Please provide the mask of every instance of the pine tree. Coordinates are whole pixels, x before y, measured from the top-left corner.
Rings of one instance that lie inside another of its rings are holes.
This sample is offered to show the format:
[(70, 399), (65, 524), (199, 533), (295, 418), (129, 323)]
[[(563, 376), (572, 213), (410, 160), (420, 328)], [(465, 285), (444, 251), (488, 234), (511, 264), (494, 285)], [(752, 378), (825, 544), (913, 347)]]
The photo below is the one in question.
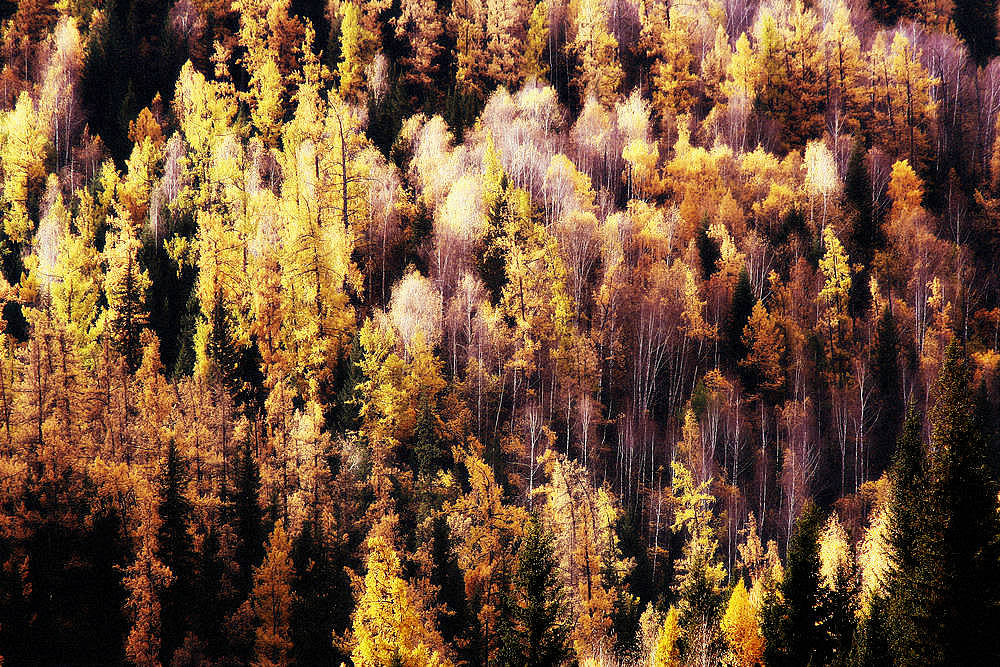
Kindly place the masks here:
[(971, 56), (978, 66), (984, 66), (990, 58), (998, 53), (997, 32), (997, 0), (955, 0), (952, 18), (956, 30), (968, 46)]
[(554, 550), (553, 535), (541, 523), (537, 515), (532, 515), (519, 551), (513, 583), (512, 599), (514, 623), (510, 624), (508, 636), (502, 638), (502, 661), (507, 664), (537, 667), (560, 664), (571, 656), (568, 640), (570, 630)]
[(140, 265), (138, 255), (141, 245), (128, 221), (122, 221), (122, 230), (108, 242), (104, 252), (108, 267), (105, 279), (105, 294), (108, 306), (107, 323), (112, 343), (125, 360), (129, 371), (133, 372), (138, 368), (141, 357), (140, 335), (148, 318), (145, 303), (146, 293), (150, 285), (148, 274)]
[(833, 646), (828, 633), (827, 618), (827, 603), (820, 585), (819, 537), (823, 522), (821, 511), (809, 500), (796, 521), (789, 545), (784, 578), (780, 587), (780, 599), (772, 595), (765, 604), (762, 624), (765, 637), (765, 661), (768, 666), (827, 665), (833, 654)]
[(238, 543), (236, 551), (236, 560), (239, 567), (241, 588), (245, 595), (250, 592), (253, 570), (261, 561), (264, 555), (264, 536), (263, 515), (258, 499), (260, 484), (260, 471), (248, 441), (242, 446), (236, 468), (236, 484), (234, 502), (235, 526)]
[(890, 649), (890, 638), (887, 626), (885, 601), (881, 597), (877, 597), (871, 601), (869, 613), (859, 619), (853, 643), (850, 663), (859, 667), (878, 667), (893, 664), (893, 656)]
[(710, 221), (707, 216), (703, 220), (699, 228), (698, 234), (696, 238), (703, 278), (707, 280), (716, 272), (717, 268), (716, 264), (721, 256), (718, 244), (715, 239), (711, 238), (709, 234)]
[(918, 542), (924, 515), (926, 484), (926, 476), (921, 438), (922, 424), (921, 416), (915, 406), (910, 406), (889, 472), (890, 492), (888, 503), (890, 518), (888, 539), (892, 561), (886, 586), (889, 595), (886, 606), (893, 655), (898, 665), (920, 664), (925, 650), (922, 645), (927, 638), (919, 629), (919, 624), (930, 622), (922, 608), (922, 594), (916, 579), (920, 557)]
[(883, 247), (885, 241), (879, 220), (876, 219), (872, 198), (872, 186), (865, 160), (866, 152), (862, 141), (857, 139), (851, 153), (844, 179), (844, 196), (852, 214), (850, 237), (850, 248), (854, 259), (866, 265), (870, 262), (875, 250)]
[(900, 431), (904, 416), (903, 402), (901, 396), (899, 358), (899, 342), (893, 313), (886, 305), (878, 321), (872, 371), (876, 383), (874, 399), (874, 404), (878, 417), (873, 429), (869, 468), (873, 476), (878, 476), (889, 464), (892, 457), (891, 453)]
[(965, 350), (956, 336), (949, 345), (933, 393), (935, 402), (928, 415), (932, 428), (928, 460), (928, 504), (920, 525), (920, 539), (923, 544), (917, 568), (921, 590), (928, 605), (928, 626), (915, 628), (931, 639), (934, 652), (923, 657), (927, 664), (992, 664), (1000, 658), (996, 633), (998, 598), (997, 538), (1000, 533), (996, 509), (997, 489), (988, 472), (983, 440), (975, 411), (975, 399), (970, 390), (971, 375)]
[(180, 455), (175, 441), (172, 437), (168, 442), (161, 480), (160, 501), (158, 512), (161, 522), (158, 534), (158, 557), (165, 566), (169, 568), (173, 576), (171, 583), (160, 592), (161, 608), (161, 640), (160, 659), (163, 664), (169, 664), (174, 651), (180, 646), (188, 629), (188, 619), (187, 614), (192, 596), (200, 593), (193, 589), (195, 560), (192, 541), (188, 528), (190, 523), (191, 505), (184, 493), (187, 479), (186, 465)]
[(747, 351), (743, 341), (743, 333), (756, 302), (749, 279), (749, 275), (744, 265), (740, 271), (738, 281), (733, 291), (732, 299), (725, 323), (725, 331), (724, 338), (726, 346), (726, 358), (737, 361), (743, 359), (746, 355)]
[(342, 569), (336, 567), (335, 555), (318, 521), (307, 518), (293, 543), (292, 561), (295, 574), (293, 585), (294, 596), (290, 620), (292, 644), (292, 657), (295, 664), (338, 664), (347, 659), (330, 640), (333, 633), (342, 633), (349, 626), (350, 598), (349, 580)]
[(418, 473), (429, 480), (441, 467), (444, 462), (445, 451), (437, 427), (438, 418), (432, 409), (430, 397), (424, 394), (419, 397), (419, 402), (414, 429), (414, 452), (416, 456)]

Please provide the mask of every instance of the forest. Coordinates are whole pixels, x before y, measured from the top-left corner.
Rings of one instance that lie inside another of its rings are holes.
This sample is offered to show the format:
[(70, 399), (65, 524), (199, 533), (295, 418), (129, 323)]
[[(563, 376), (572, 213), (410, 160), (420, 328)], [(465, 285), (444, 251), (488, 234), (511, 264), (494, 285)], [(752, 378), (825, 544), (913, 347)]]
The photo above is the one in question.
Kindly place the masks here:
[(1000, 665), (1000, 56), (996, 0), (21, 0), (0, 5), (0, 665), (240, 665), (698, 667)]

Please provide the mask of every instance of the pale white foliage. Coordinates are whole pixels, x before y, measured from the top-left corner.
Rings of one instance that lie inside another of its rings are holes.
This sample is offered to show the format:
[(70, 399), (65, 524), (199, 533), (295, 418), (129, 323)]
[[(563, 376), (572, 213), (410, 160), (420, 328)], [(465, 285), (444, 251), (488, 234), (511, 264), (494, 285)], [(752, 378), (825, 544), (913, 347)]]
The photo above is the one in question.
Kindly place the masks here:
[(410, 270), (393, 288), (389, 311), (389, 315), (407, 354), (411, 353), (415, 345), (423, 343), (436, 346), (441, 340), (443, 309), (442, 296), (429, 279), (415, 270)]

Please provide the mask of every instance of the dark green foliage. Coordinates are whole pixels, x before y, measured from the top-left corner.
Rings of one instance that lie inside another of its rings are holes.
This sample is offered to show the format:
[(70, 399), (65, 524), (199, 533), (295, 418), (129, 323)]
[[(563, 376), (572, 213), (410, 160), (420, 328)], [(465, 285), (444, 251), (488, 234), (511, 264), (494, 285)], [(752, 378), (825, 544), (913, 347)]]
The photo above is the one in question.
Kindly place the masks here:
[(844, 195), (846, 207), (850, 220), (850, 229), (847, 247), (851, 263), (862, 267), (861, 271), (854, 277), (849, 294), (849, 310), (853, 317), (862, 317), (870, 305), (871, 298), (869, 282), (869, 270), (875, 251), (885, 247), (885, 240), (880, 217), (876, 215), (872, 200), (872, 185), (865, 160), (866, 154), (863, 142), (858, 140), (853, 148), (845, 177)]
[(478, 255), (478, 268), (480, 277), (490, 293), (492, 302), (495, 306), (500, 300), (503, 288), (507, 284), (506, 263), (506, 253), (501, 242), (507, 233), (507, 228), (515, 213), (509, 196), (511, 187), (507, 174), (503, 174), (500, 179), (499, 192), (487, 215), (487, 226), (482, 243), (482, 250)]
[(428, 396), (424, 395), (420, 397), (414, 431), (414, 450), (418, 473), (425, 478), (431, 477), (442, 467), (447, 463), (445, 446), (438, 432), (438, 419), (433, 410)]
[(337, 383), (335, 397), (331, 414), (327, 415), (327, 422), (331, 424), (333, 428), (340, 432), (357, 430), (360, 417), (360, 404), (357, 394), (357, 388), (362, 379), (362, 373), (359, 365), (362, 354), (362, 349), (357, 335), (352, 342), (348, 354), (339, 359), (335, 382)]
[[(231, 583), (227, 570), (219, 554), (219, 540), (214, 526), (203, 536), (201, 546), (196, 555), (196, 570), (195, 579), (192, 587), (197, 593), (198, 605), (188, 606), (191, 629), (191, 635), (197, 645), (197, 653), (218, 657), (224, 656), (228, 651), (224, 626), (226, 620), (239, 603), (232, 594)], [(192, 664), (199, 664), (196, 659)]]
[(899, 342), (894, 318), (891, 310), (887, 306), (882, 313), (877, 326), (875, 347), (872, 362), (872, 378), (875, 384), (875, 390), (873, 396), (873, 408), (876, 412), (877, 417), (872, 429), (868, 466), (870, 479), (877, 478), (888, 465), (904, 416), (899, 363)]
[(391, 149), (400, 129), (403, 119), (409, 116), (406, 97), (398, 81), (394, 81), (390, 87), (388, 95), (377, 104), (373, 99), (368, 103), (369, 124), (367, 130), (367, 134), (375, 146), (389, 159), (391, 153)]
[(697, 234), (696, 241), (700, 259), (703, 278), (708, 279), (717, 269), (716, 264), (721, 255), (718, 243), (709, 236), (710, 221), (707, 215), (702, 221)]
[(749, 319), (756, 300), (745, 266), (740, 272), (738, 281), (734, 290), (731, 304), (725, 322), (725, 335), (724, 342), (726, 346), (727, 357), (735, 364), (746, 356), (747, 351), (743, 341), (743, 331)]
[(238, 408), (249, 418), (253, 418), (263, 410), (263, 404), (266, 397), (263, 388), (263, 377), (260, 368), (260, 353), (255, 340), (251, 340), (249, 345), (241, 344), (234, 334), (237, 326), (236, 319), (229, 309), (224, 305), (221, 294), (217, 294), (210, 318), (210, 329), (207, 344), (207, 354), (212, 363), (212, 379), (226, 389)]
[(978, 66), (985, 66), (991, 57), (998, 54), (997, 31), (997, 0), (955, 0), (952, 16), (955, 28), (967, 45), (973, 60)]
[(460, 568), (456, 557), (451, 548), (450, 530), (445, 515), (441, 513), (433, 518), (433, 543), (432, 547), (433, 565), (430, 582), (438, 587), (438, 602), (444, 607), (438, 615), (438, 625), (446, 642), (450, 643), (463, 634), (467, 628), (475, 624), (475, 620), (470, 618), (466, 602), (464, 576)]
[(974, 397), (970, 391), (971, 375), (965, 350), (956, 337), (949, 345), (934, 391), (935, 402), (929, 413), (932, 428), (928, 468), (928, 508), (920, 525), (920, 540), (926, 544), (918, 561), (919, 584), (929, 611), (929, 627), (919, 628), (934, 640), (934, 652), (925, 657), (927, 664), (996, 664), (1000, 659), (996, 630), (998, 619), (998, 562), (997, 539), (1000, 532), (996, 512), (997, 490), (987, 471), (985, 451), (976, 414)]
[(189, 528), (191, 509), (190, 504), (184, 494), (184, 488), (187, 480), (186, 467), (177, 450), (176, 443), (172, 439), (168, 442), (166, 459), (162, 474), (158, 512), (161, 522), (157, 543), (158, 558), (169, 568), (174, 578), (168, 586), (160, 592), (161, 612), (161, 644), (160, 655), (163, 663), (168, 664), (174, 652), (181, 644), (187, 631), (190, 600), (197, 593), (191, 587), (194, 582), (194, 571), (195, 559)]
[(319, 665), (338, 664), (347, 659), (330, 640), (334, 633), (342, 633), (349, 623), (351, 600), (350, 583), (344, 570), (337, 566), (331, 549), (323, 532), (316, 521), (307, 520), (293, 543), (292, 558), (295, 570), (293, 589), (295, 597), (292, 608), (291, 627), (294, 660), (297, 665)]
[(652, 570), (647, 550), (640, 537), (635, 529), (631, 513), (625, 511), (616, 523), (616, 532), (619, 547), (623, 556), (634, 561), (634, 566), (621, 583), (619, 597), (614, 606), (612, 617), (616, 643), (616, 652), (624, 657), (636, 649), (636, 642), (640, 626), (640, 617), (647, 604), (654, 600), (658, 591), (652, 580)]
[(825, 599), (825, 605), (827, 613), (826, 623), (830, 637), (832, 652), (830, 663), (836, 665), (848, 665), (854, 650), (854, 642), (857, 634), (856, 609), (855, 601), (859, 592), (855, 583), (858, 580), (854, 571), (847, 573), (840, 573), (836, 586), (833, 590), (823, 587), (821, 593)]
[(892, 657), (889, 647), (889, 629), (886, 625), (886, 605), (884, 600), (877, 596), (870, 602), (870, 612), (859, 621), (854, 640), (850, 663), (856, 667), (885, 667), (892, 664)]
[(263, 522), (263, 514), (258, 499), (260, 484), (260, 473), (248, 442), (241, 449), (238, 457), (236, 475), (237, 479), (234, 500), (235, 528), (238, 541), (236, 552), (236, 561), (239, 568), (239, 585), (244, 598), (251, 590), (253, 569), (263, 560), (265, 532)]
[(485, 101), (475, 94), (464, 92), (457, 87), (453, 87), (445, 97), (443, 117), (447, 122), (457, 141), (461, 141), (465, 130), (473, 125), (484, 105)]
[(170, 101), (181, 66), (187, 58), (183, 44), (168, 33), (168, 14), (171, 4), (152, 0), (112, 0), (103, 7), (107, 19), (90, 34), (81, 92), (85, 106), (90, 109), (90, 128), (93, 135), (101, 137), (119, 165), (129, 156), (131, 145), (128, 135), (128, 125), (159, 91), (165, 103)]
[(852, 151), (845, 176), (844, 195), (851, 218), (851, 225), (848, 245), (853, 262), (870, 263), (875, 250), (884, 247), (885, 240), (880, 221), (873, 206), (872, 197), (872, 185), (865, 160), (866, 152), (862, 141), (857, 141)]
[(570, 648), (568, 643), (569, 627), (554, 554), (553, 538), (536, 516), (532, 516), (526, 534), (520, 548), (511, 593), (506, 597), (502, 616), (505, 627), (499, 629), (502, 647), (501, 664), (537, 667), (557, 665), (570, 657)]
[(834, 644), (831, 639), (828, 619), (829, 605), (820, 583), (819, 535), (823, 524), (823, 515), (816, 505), (809, 500), (796, 521), (789, 545), (784, 579), (781, 585), (782, 601), (772, 594), (766, 602), (762, 614), (762, 629), (765, 639), (765, 662), (770, 666), (826, 665), (833, 658)]
[(926, 456), (921, 448), (919, 421), (915, 414), (909, 415), (892, 469), (893, 490), (890, 502), (892, 521), (890, 540), (895, 561), (889, 584), (890, 643), (896, 664), (905, 665), (995, 664), (1000, 656), (995, 635), (998, 601), (996, 488), (987, 471), (984, 444), (977, 421), (974, 398), (969, 390), (970, 374), (965, 351), (956, 338), (949, 345), (934, 392), (934, 404), (929, 413), (931, 440)]
[(889, 500), (890, 524), (888, 542), (893, 564), (886, 583), (889, 596), (885, 606), (892, 652), (897, 664), (918, 664), (926, 651), (923, 645), (926, 640), (918, 627), (929, 622), (922, 604), (922, 594), (916, 577), (919, 560), (919, 540), (924, 512), (926, 484), (921, 437), (922, 421), (918, 411), (911, 406), (900, 438), (889, 474), (891, 484)]
[(188, 374), (193, 366), (193, 349), (192, 340), (196, 324), (190, 314), (190, 306), (193, 302), (197, 313), (197, 300), (193, 290), (196, 274), (195, 269), (189, 266), (178, 267), (165, 251), (162, 238), (146, 235), (140, 255), (140, 262), (147, 270), (151, 281), (146, 300), (149, 312), (149, 325), (155, 331), (160, 342), (160, 358), (165, 368)]
[(873, 16), (884, 25), (889, 26), (893, 26), (899, 21), (903, 19), (916, 17), (920, 10), (920, 6), (917, 0), (869, 0), (869, 5), (872, 11)]
[[(121, 572), (128, 562), (128, 543), (120, 516), (113, 509), (98, 510), (88, 522), (72, 508), (84, 508), (83, 497), (72, 498), (62, 494), (50, 483), (41, 483), (36, 489), (38, 496), (24, 505), (26, 527), (30, 530), (30, 537), (11, 546), (16, 559), (6, 561), (20, 572), (4, 574), (18, 578), (19, 591), (12, 591), (14, 607), (1, 613), (12, 626), (0, 628), (5, 664), (43, 665), (64, 664), (71, 658), (73, 664), (121, 664), (123, 660), (123, 640), (129, 629), (124, 612), (126, 593), (121, 581)], [(72, 483), (66, 476), (58, 484)]]

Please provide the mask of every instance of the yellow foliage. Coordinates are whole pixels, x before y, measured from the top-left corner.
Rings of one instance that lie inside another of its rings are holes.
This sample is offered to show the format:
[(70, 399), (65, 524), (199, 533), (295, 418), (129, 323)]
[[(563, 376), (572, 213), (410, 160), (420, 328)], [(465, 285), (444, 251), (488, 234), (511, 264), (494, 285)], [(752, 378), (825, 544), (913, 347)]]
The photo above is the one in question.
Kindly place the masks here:
[[(414, 594), (402, 577), (401, 563), (385, 532), (388, 528), (376, 525), (367, 539), (368, 554), (362, 594), (357, 603), (353, 618), (353, 648), (351, 659), (356, 667), (384, 667), (391, 664), (398, 664), (404, 667), (448, 667), (452, 664), (439, 651), (441, 644), (440, 636), (428, 625), (414, 600)], [(382, 521), (391, 523), (391, 517)]]
[(752, 603), (744, 582), (741, 578), (733, 591), (721, 622), (721, 627), (727, 642), (731, 664), (735, 667), (754, 667), (763, 664), (764, 639), (761, 633), (756, 609)]
[(681, 667), (680, 648), (677, 642), (680, 636), (679, 613), (675, 607), (671, 607), (658, 634), (652, 660), (653, 667)]
[(292, 647), (290, 621), (292, 604), (294, 597), (291, 588), (294, 573), (291, 557), (291, 542), (280, 520), (270, 536), (266, 559), (255, 571), (252, 598), (253, 609), (257, 619), (255, 667), (277, 667), (291, 664), (290, 653)]

